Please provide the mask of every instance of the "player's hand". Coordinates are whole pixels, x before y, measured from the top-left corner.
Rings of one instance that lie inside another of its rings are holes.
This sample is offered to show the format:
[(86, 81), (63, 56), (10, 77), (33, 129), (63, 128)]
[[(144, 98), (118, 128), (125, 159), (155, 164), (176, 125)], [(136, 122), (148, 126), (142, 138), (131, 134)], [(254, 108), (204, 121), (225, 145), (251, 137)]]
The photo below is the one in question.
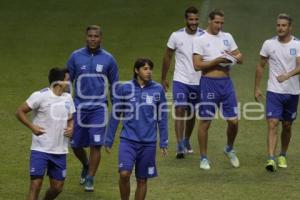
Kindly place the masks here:
[(107, 146), (105, 146), (105, 150), (109, 155), (111, 152), (111, 148)]
[(69, 137), (70, 138), (73, 134), (73, 127), (68, 127), (64, 129), (65, 133), (64, 131), (64, 136)]
[(166, 93), (169, 88), (169, 84), (168, 80), (164, 79), (166, 80), (161, 80), (161, 83), (165, 91)]
[(161, 148), (161, 153), (162, 157), (167, 157), (168, 155), (168, 153), (167, 148)]
[(279, 75), (277, 78), (277, 80), (280, 84), (281, 83), (285, 81), (289, 78), (288, 75), (285, 74), (281, 74), (283, 75)]
[(257, 102), (261, 102), (263, 96), (261, 90), (258, 88), (255, 89), (255, 93), (254, 96), (255, 94), (255, 99)]
[(31, 129), (34, 135), (35, 134), (37, 136), (44, 134), (46, 132), (44, 128), (37, 125), (32, 125)]

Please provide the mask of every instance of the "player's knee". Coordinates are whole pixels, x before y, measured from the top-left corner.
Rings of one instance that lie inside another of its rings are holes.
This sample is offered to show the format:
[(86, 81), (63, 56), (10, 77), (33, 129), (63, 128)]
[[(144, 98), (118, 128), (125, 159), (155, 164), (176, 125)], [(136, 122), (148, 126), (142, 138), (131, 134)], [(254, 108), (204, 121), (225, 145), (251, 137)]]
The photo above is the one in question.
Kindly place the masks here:
[(283, 124), (283, 129), (287, 131), (290, 131), (292, 126), (292, 122), (286, 121), (284, 121)]
[(127, 171), (121, 171), (120, 174), (120, 180), (123, 181), (129, 181), (131, 174), (131, 172)]
[(231, 127), (237, 127), (238, 125), (238, 119), (234, 119), (232, 120), (228, 120), (228, 125)]
[(137, 185), (139, 186), (143, 186), (147, 184), (147, 179), (143, 179), (137, 178)]
[(52, 193), (57, 195), (61, 193), (63, 191), (63, 187), (61, 186), (54, 186), (56, 187), (51, 187), (51, 189)]

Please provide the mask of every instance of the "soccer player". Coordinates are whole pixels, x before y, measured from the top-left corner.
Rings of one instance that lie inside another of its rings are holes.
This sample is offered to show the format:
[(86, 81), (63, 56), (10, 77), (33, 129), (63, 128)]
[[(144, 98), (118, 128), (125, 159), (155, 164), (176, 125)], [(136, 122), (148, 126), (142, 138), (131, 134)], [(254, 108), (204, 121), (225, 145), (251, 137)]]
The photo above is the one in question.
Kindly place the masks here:
[[(102, 32), (100, 27), (96, 25), (91, 25), (86, 28), (86, 47), (77, 50), (72, 53), (67, 63), (70, 74), (71, 81), (75, 83), (75, 95), (74, 99), (77, 112), (74, 115), (74, 133), (72, 137), (71, 144), (75, 155), (83, 165), (80, 180), (80, 184), (84, 184), (85, 191), (90, 192), (94, 191), (94, 178), (100, 162), (101, 156), (101, 147), (104, 142), (107, 117), (106, 119), (107, 107), (106, 87), (109, 82), (109, 90), (117, 80), (118, 82), (118, 70), (116, 62), (112, 55), (106, 51), (101, 47), (102, 37)], [(84, 147), (90, 147), (89, 159)]]
[(110, 152), (114, 139), (120, 117), (122, 117), (123, 126), (120, 134), (119, 155), (119, 172), (120, 176), (119, 183), (120, 195), (122, 200), (129, 200), (130, 192), (130, 177), (134, 166), (137, 185), (135, 196), (135, 200), (141, 200), (145, 199), (147, 190), (147, 179), (152, 178), (157, 176), (157, 172), (155, 159), (156, 155), (157, 127), (159, 129), (160, 141), (160, 148), (163, 156), (167, 155), (168, 136), (167, 109), (165, 94), (161, 85), (151, 80), (153, 65), (152, 61), (146, 58), (141, 58), (136, 60), (134, 67), (134, 79), (118, 87), (116, 101), (112, 109), (112, 115), (110, 119), (105, 145), (107, 152)]
[(260, 84), (263, 74), (265, 66), (268, 62), (269, 68), (269, 75), (266, 98), (266, 115), (268, 126), (268, 156), (266, 168), (268, 171), (273, 172), (277, 170), (275, 159), (277, 141), (278, 135), (277, 137), (278, 126), (281, 120), (282, 127), (281, 138), (281, 151), (277, 159), (279, 168), (287, 168), (286, 155), (291, 137), (292, 122), (296, 119), (298, 102), (300, 90), (299, 83), (299, 76), (293, 76), (300, 72), (300, 41), (293, 36), (292, 35), (292, 20), (290, 16), (286, 14), (279, 14), (277, 18), (277, 23), (276, 27), (277, 31), (277, 36), (274, 37), (265, 41), (260, 52), (260, 60), (256, 67), (255, 84), (255, 97), (256, 101), (261, 101), (262, 95), (260, 88)]
[(235, 91), (230, 76), (230, 68), (235, 63), (242, 63), (242, 56), (231, 34), (223, 31), (224, 17), (224, 11), (216, 9), (209, 13), (208, 27), (201, 36), (195, 38), (193, 45), (193, 59), (195, 71), (202, 70), (202, 76), (200, 82), (200, 92), (201, 90), (199, 109), (200, 120), (199, 127), (200, 164), (200, 168), (206, 170), (211, 169), (207, 155), (207, 146), (208, 130), (216, 112), (216, 108), (219, 107), (223, 118), (227, 121), (227, 144), (225, 147), (224, 152), (230, 160), (233, 167), (239, 167), (239, 161), (233, 148), (234, 143), (238, 130), (238, 120), (237, 101)]
[(192, 58), (192, 41), (197, 35), (202, 34), (202, 30), (198, 26), (199, 21), (198, 10), (194, 7), (190, 7), (185, 10), (185, 27), (177, 31), (172, 33), (168, 41), (166, 50), (163, 59), (161, 79), (161, 82), (166, 92), (169, 86), (167, 78), (167, 74), (170, 67), (173, 55), (175, 54), (175, 68), (173, 80), (173, 99), (175, 106), (175, 130), (177, 142), (177, 148), (176, 159), (184, 158), (184, 153), (193, 153), (193, 150), (190, 144), (190, 139), (195, 123), (195, 106), (199, 101), (198, 87), (201, 73), (194, 70)]
[[(53, 68), (49, 71), (48, 80), (49, 78), (50, 87), (41, 90), (33, 93), (17, 110), (16, 115), (19, 120), (32, 131), (32, 140), (30, 162), (30, 174), (31, 180), (29, 193), (27, 199), (30, 200), (37, 200), (41, 189), (44, 175), (46, 170), (50, 180), (50, 187), (47, 191), (44, 198), (46, 200), (55, 199), (62, 191), (66, 174), (66, 155), (68, 152), (68, 143), (73, 131), (73, 122), (72, 115), (75, 111), (75, 109), (71, 95), (67, 92), (69, 76), (66, 69)], [(28, 120), (27, 113), (33, 111), (33, 121)]]

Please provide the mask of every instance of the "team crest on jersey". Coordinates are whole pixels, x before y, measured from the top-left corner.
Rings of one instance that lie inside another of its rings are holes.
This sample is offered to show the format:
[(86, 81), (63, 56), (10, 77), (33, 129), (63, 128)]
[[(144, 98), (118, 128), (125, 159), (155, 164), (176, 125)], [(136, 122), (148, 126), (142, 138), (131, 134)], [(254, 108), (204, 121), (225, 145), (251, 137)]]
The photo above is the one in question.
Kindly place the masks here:
[(295, 55), (297, 54), (297, 50), (295, 48), (291, 48), (290, 51), (290, 55), (294, 56)]
[(97, 64), (96, 68), (96, 72), (102, 72), (103, 68), (103, 65), (99, 64)]
[(153, 102), (153, 96), (148, 96), (147, 94), (146, 99), (146, 103), (148, 104), (152, 104)]
[(229, 41), (227, 40), (223, 40), (224, 46), (229, 46)]

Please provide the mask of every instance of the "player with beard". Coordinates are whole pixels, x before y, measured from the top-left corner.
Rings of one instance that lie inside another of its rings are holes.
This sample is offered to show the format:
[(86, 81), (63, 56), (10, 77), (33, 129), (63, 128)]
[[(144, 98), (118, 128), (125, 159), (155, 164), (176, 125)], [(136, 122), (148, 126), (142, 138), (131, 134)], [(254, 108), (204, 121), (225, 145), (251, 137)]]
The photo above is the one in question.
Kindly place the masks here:
[(184, 153), (193, 153), (193, 150), (190, 144), (190, 139), (195, 123), (195, 105), (199, 102), (198, 87), (201, 73), (194, 70), (192, 59), (192, 42), (195, 37), (200, 35), (204, 32), (198, 27), (199, 20), (198, 11), (195, 7), (190, 7), (185, 10), (185, 27), (177, 31), (172, 33), (168, 41), (166, 50), (163, 58), (161, 82), (166, 92), (169, 87), (169, 83), (167, 79), (167, 75), (170, 67), (173, 55), (175, 54), (175, 67), (173, 79), (173, 99), (175, 106), (175, 131), (177, 142), (177, 148), (176, 159), (184, 158)]

